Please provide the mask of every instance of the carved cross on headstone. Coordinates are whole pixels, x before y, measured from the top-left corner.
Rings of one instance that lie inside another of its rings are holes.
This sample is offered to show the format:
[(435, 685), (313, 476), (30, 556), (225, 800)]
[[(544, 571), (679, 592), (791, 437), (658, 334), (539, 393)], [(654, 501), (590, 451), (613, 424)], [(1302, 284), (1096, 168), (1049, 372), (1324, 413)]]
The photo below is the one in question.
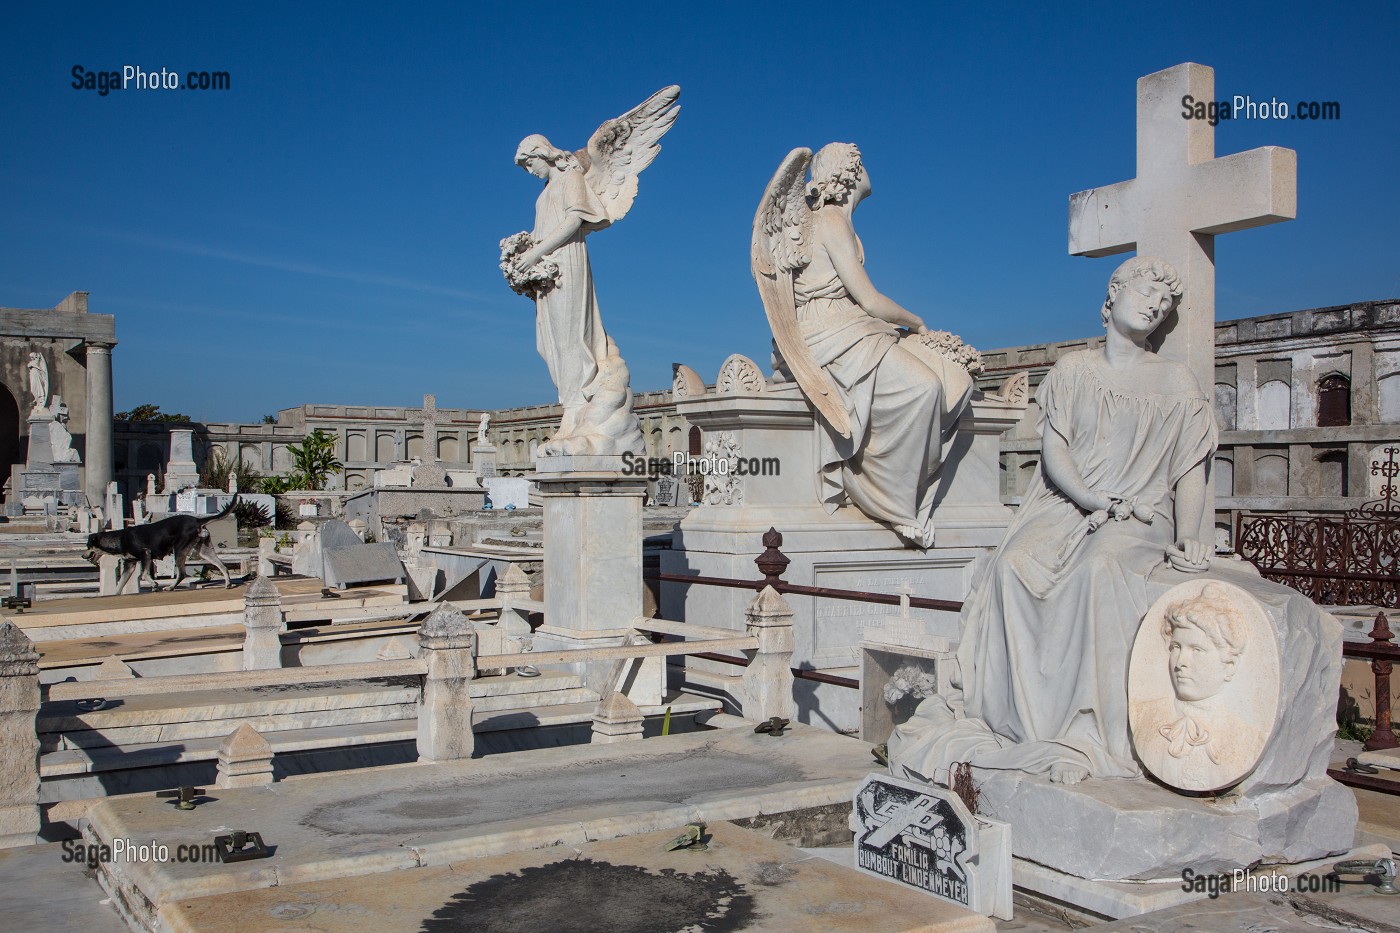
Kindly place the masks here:
[(1137, 249), (1138, 254), (1166, 258), (1182, 275), (1184, 292), (1176, 312), (1156, 334), (1161, 354), (1186, 363), (1207, 392), (1214, 385), (1214, 235), (1293, 219), (1296, 215), (1296, 153), (1290, 149), (1268, 146), (1220, 158), (1214, 157), (1214, 129), (1207, 120), (1183, 118), (1183, 98), (1188, 94), (1197, 101), (1214, 101), (1214, 72), (1208, 66), (1186, 63), (1143, 77), (1137, 81), (1137, 178), (1113, 185), (1079, 192), (1070, 196), (1069, 253), (1097, 258)]
[(425, 394), (423, 398), (423, 405), (421, 409), (407, 411), (408, 416), (416, 416), (421, 419), (423, 439), (424, 461), (431, 463), (438, 458), (437, 411), (434, 394)]

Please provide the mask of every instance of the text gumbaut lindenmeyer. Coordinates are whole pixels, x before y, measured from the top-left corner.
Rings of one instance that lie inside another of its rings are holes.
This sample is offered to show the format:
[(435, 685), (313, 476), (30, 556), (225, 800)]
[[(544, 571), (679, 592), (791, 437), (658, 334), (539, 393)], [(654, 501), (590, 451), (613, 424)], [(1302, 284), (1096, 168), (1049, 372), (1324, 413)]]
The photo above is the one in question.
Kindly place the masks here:
[(876, 873), (923, 889), (945, 898), (968, 906), (969, 896), (966, 883), (930, 868), (930, 857), (926, 851), (915, 847), (895, 845), (890, 847), (892, 856), (881, 855), (877, 852), (862, 848), (858, 854), (858, 866)]

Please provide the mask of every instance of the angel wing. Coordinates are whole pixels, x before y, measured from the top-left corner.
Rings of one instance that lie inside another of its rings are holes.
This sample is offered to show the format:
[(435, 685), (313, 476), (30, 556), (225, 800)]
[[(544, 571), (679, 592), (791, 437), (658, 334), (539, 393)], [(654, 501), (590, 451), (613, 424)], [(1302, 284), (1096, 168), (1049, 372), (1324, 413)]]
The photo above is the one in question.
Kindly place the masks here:
[(660, 90), (628, 113), (603, 123), (593, 134), (585, 149), (574, 153), (584, 168), (587, 182), (604, 206), (610, 222), (617, 222), (629, 211), (637, 192), (639, 174), (654, 160), (660, 149), (659, 141), (673, 125), (679, 112), (678, 100), (681, 88), (673, 85)]
[(814, 359), (801, 335), (797, 319), (794, 285), (795, 276), (811, 261), (811, 211), (806, 202), (805, 179), (812, 156), (810, 148), (796, 148), (787, 155), (768, 184), (754, 218), (751, 248), (751, 267), (778, 350), (807, 398), (837, 433), (849, 440), (851, 430), (847, 401), (840, 389)]

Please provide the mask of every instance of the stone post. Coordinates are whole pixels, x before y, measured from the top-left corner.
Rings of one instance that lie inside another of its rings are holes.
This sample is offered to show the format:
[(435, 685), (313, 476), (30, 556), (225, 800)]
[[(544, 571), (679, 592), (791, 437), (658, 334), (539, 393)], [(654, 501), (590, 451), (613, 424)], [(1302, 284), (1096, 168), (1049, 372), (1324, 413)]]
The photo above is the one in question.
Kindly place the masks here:
[(529, 609), (519, 606), (520, 601), (529, 600), (531, 585), (528, 576), (519, 565), (511, 563), (503, 575), (497, 578), (495, 585), (495, 595), (501, 602), (500, 616), (498, 625), (506, 641), (506, 651), (530, 651), (532, 646), (532, 630), (528, 622)]
[(273, 752), (267, 740), (248, 724), (243, 723), (223, 740), (218, 749), (216, 786), (228, 789), (264, 785), (274, 782), (272, 762)]
[(257, 576), (265, 578), (270, 578), (276, 575), (276, 569), (270, 558), (276, 551), (277, 546), (275, 537), (261, 537), (258, 542)]
[(119, 592), (117, 588), (120, 581), (123, 558), (102, 552), (99, 556), (99, 595), (103, 596), (116, 595), (139, 594), (141, 573), (139, 569), (131, 575), (124, 589)]
[(593, 718), (591, 743), (602, 744), (642, 739), (644, 717), (639, 708), (625, 694), (615, 691), (606, 696), (598, 705)]
[(794, 648), (793, 629), (793, 610), (782, 596), (770, 586), (765, 586), (746, 609), (747, 634), (758, 637), (758, 649), (745, 651), (749, 661), (742, 678), (744, 696), (743, 715), (752, 720), (766, 720), (775, 716), (795, 720), (794, 679), (791, 668), (791, 661)]
[(285, 630), (285, 621), (281, 606), (280, 593), (268, 577), (259, 576), (252, 583), (245, 593), (244, 622), (246, 631), (243, 649), (243, 667), (244, 671), (274, 669), (282, 667), (280, 634)]
[(461, 610), (445, 604), (435, 608), (419, 629), (420, 656), (427, 668), (417, 711), (417, 747), (420, 761), (444, 761), (470, 758), (474, 749), (473, 708), (470, 686), (476, 675), (476, 632)]
[(91, 502), (104, 495), (113, 473), (112, 440), (112, 426), (113, 414), (111, 354), (113, 344), (88, 343), (86, 347), (86, 394), (85, 441), (83, 455), (85, 463), (85, 492)]
[(0, 848), (32, 845), (40, 828), (39, 793), (39, 745), (36, 729), (36, 716), (40, 703), (38, 668), (38, 654), (30, 640), (20, 628), (7, 621), (0, 625)]

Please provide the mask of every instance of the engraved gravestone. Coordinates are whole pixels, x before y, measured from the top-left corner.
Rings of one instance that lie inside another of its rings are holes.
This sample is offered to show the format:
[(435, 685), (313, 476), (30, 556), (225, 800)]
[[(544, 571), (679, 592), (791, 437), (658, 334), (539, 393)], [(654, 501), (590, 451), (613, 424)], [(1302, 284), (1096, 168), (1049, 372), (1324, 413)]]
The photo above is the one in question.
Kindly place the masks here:
[(655, 497), (652, 504), (660, 506), (675, 506), (680, 504), (680, 491), (681, 483), (674, 476), (662, 475), (655, 482)]
[(918, 784), (885, 775), (870, 774), (854, 795), (855, 867), (862, 872), (898, 882), (966, 908), (1006, 919), (1012, 918), (1010, 825), (975, 817), (954, 792), (927, 784)]

